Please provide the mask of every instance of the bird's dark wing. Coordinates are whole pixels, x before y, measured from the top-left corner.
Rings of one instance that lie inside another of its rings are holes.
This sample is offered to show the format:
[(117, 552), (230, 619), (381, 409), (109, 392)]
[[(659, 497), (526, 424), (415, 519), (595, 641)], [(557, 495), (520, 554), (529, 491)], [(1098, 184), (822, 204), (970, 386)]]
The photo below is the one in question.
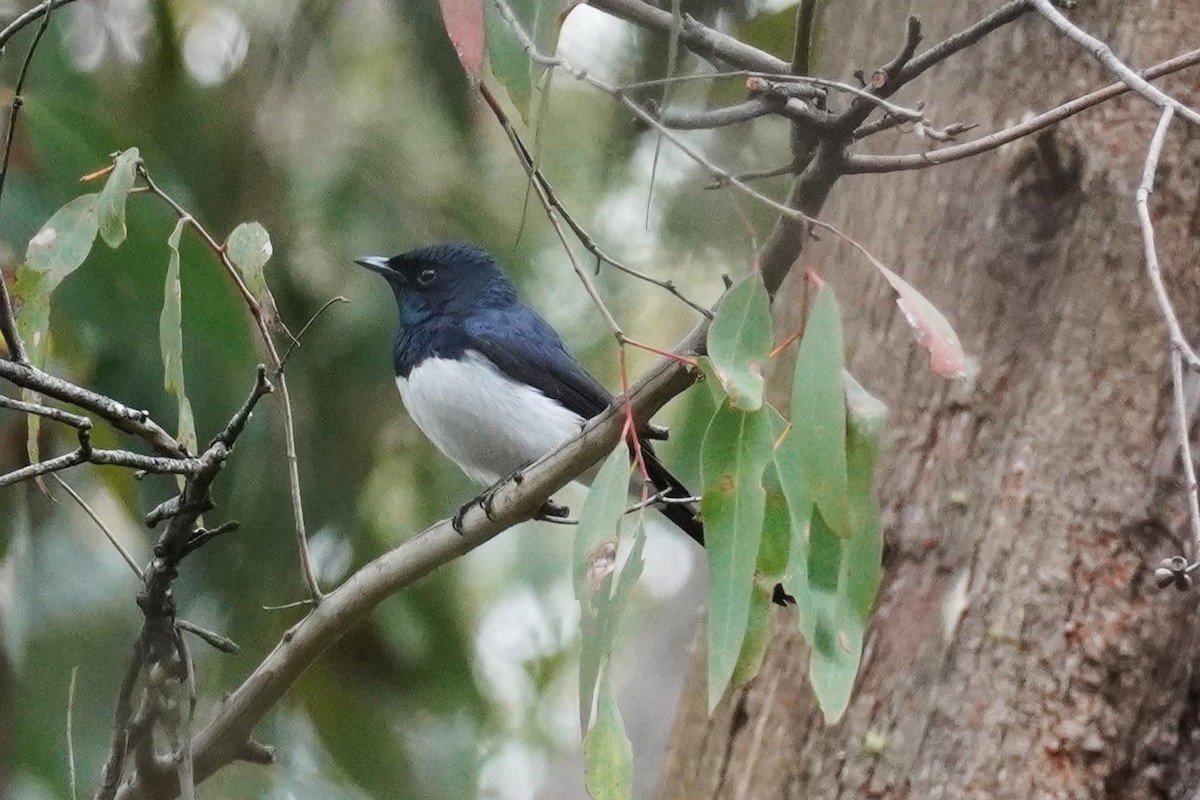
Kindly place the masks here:
[[(598, 415), (612, 403), (613, 398), (606, 389), (575, 360), (552, 327), (533, 310), (522, 305), (473, 315), (465, 324), (466, 348), (478, 351), (511, 379), (534, 387), (585, 419)], [(656, 489), (670, 497), (682, 498), (692, 496), (688, 490), (659, 460), (644, 437), (640, 442), (649, 477)], [(664, 505), (662, 512), (683, 531), (703, 545), (703, 526), (695, 506), (689, 503)]]
[(580, 365), (568, 351), (555, 330), (533, 310), (522, 304), (501, 310), (490, 310), (474, 314), (465, 322), (466, 348), (478, 351), (506, 375), (515, 381), (532, 386), (586, 420), (601, 413), (611, 404), (612, 398), (606, 389)]

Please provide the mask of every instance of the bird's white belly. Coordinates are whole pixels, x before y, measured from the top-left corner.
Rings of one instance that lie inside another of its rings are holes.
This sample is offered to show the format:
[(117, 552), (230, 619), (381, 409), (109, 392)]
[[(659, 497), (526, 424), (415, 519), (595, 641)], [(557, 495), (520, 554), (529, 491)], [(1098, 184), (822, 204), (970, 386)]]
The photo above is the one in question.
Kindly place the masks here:
[(452, 460), (471, 478), (485, 485), (493, 483), (546, 454), (576, 434), (585, 420), (544, 395), (541, 391), (508, 378), (480, 353), (468, 350), (462, 360), (428, 358), (411, 370), (407, 378), (397, 376), (397, 384), (403, 401), (410, 415), (422, 431), (442, 453)]

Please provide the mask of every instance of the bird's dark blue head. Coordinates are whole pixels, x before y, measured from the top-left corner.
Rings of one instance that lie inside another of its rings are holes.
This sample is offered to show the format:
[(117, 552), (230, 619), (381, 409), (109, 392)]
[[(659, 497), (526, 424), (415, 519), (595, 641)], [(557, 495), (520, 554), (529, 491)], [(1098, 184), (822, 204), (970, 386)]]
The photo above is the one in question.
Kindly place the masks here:
[(476, 246), (457, 243), (441, 243), (416, 249), (390, 257), (368, 257), (356, 259), (356, 263), (383, 276), (393, 291), (399, 307), (402, 325), (417, 324), (436, 317), (465, 315), (481, 309), (506, 307), (517, 300), (515, 289), (490, 254)]

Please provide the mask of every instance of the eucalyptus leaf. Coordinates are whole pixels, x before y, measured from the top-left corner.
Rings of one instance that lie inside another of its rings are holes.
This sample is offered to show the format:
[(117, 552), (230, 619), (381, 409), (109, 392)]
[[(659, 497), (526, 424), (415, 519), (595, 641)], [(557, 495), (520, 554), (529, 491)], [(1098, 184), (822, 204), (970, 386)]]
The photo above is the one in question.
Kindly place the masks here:
[(231, 232), (224, 245), (228, 257), (241, 273), (250, 292), (255, 298), (262, 298), (268, 293), (264, 273), (264, 268), (273, 251), (269, 236), (263, 226), (256, 222), (241, 223)]
[(732, 286), (719, 301), (708, 334), (708, 354), (715, 368), (718, 381), (736, 408), (749, 411), (762, 407), (764, 391), (764, 371), (771, 349), (772, 339), (769, 297), (759, 272), (755, 271)]
[(164, 371), (164, 388), (176, 398), (178, 405), (178, 441), (191, 453), (197, 452), (197, 439), (191, 405), (186, 393), (183, 368), (182, 303), (179, 244), (186, 220), (180, 218), (168, 239), (170, 254), (164, 289), (164, 301), (160, 319), (160, 346)]
[(606, 673), (600, 682), (596, 724), (587, 732), (584, 743), (585, 786), (592, 800), (629, 800), (632, 795), (632, 746), (625, 733), (621, 716), (613, 695), (609, 679)]
[(847, 496), (846, 439), (846, 415), (843, 385), (843, 348), (840, 313), (832, 288), (825, 284), (819, 290), (810, 312), (797, 354), (791, 402), (791, 420), (796, 438), (795, 445), (801, 454), (812, 498), (829, 527), (843, 539), (850, 536), (849, 506)]
[(99, 233), (109, 247), (116, 248), (126, 240), (126, 200), (135, 180), (135, 171), (140, 158), (138, 148), (134, 147), (124, 151), (117, 156), (112, 169), (97, 201)]
[(714, 708), (726, 691), (734, 672), (746, 633), (754, 585), (755, 571), (764, 520), (766, 495), (762, 483), (763, 471), (771, 457), (772, 445), (770, 418), (766, 410), (742, 411), (725, 402), (715, 413), (706, 432), (701, 453), (701, 467), (703, 491), (702, 507), (709, 563), (708, 654), (708, 698), (710, 710)]
[(627, 450), (622, 443), (605, 459), (585, 499), (576, 529), (573, 576), (576, 595), (581, 607), (581, 636), (579, 702), (581, 731), (585, 733), (589, 727), (602, 665), (607, 660), (615, 627), (614, 616), (620, 612), (612, 600), (620, 526), (624, 513), (631, 471)]

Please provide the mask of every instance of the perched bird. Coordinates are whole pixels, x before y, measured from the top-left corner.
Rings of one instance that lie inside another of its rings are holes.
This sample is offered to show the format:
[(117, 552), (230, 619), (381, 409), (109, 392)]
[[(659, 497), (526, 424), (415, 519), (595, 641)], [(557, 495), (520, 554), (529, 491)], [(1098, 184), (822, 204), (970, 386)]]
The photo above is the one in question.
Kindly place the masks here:
[[(470, 245), (445, 242), (389, 257), (356, 258), (356, 263), (383, 276), (393, 291), (401, 316), (393, 353), (396, 380), (403, 402), (413, 420), (434, 445), (474, 480), (488, 487), (520, 470), (576, 435), (584, 423), (610, 406), (614, 398), (569, 352), (556, 331), (521, 299), (490, 253)], [(656, 491), (666, 497), (685, 498), (692, 495), (660, 462), (647, 441), (640, 442), (648, 474)], [(703, 528), (692, 503), (673, 503), (662, 505), (663, 515), (702, 545)]]

